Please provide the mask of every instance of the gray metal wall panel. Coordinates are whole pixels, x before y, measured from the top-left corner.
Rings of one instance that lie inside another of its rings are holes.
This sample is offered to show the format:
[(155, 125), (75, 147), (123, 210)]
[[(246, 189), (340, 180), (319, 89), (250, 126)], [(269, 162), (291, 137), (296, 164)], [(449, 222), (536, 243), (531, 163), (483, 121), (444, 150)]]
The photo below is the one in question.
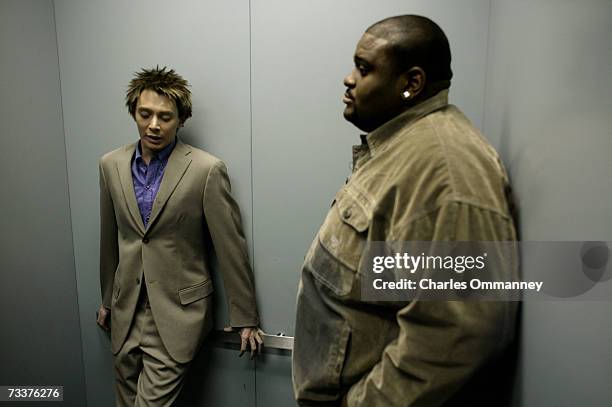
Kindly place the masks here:
[[(343, 79), (353, 67), (353, 54), (357, 41), (368, 26), (383, 18), (400, 14), (422, 14), (430, 17), (440, 24), (448, 35), (452, 47), (454, 75), (451, 98), (479, 127), (482, 122), (489, 5), (489, 0), (451, 1), (314, 1), (252, 0), (253, 149), (254, 241), (256, 276), (265, 328), (269, 333), (283, 332), (291, 336), (294, 332), (295, 300), (300, 269), (305, 254), (327, 211), (336, 192), (350, 172), (351, 145), (359, 143), (358, 130), (343, 120), (342, 113)], [(290, 395), (291, 388), (290, 365), (279, 357), (257, 364), (257, 387), (258, 405), (293, 405)]]
[[(179, 134), (183, 139), (224, 159), (228, 167), (234, 195), (241, 208), (248, 241), (251, 242), (250, 110), (249, 95), (249, 11), (248, 0), (225, 2), (191, 0), (172, 4), (162, 1), (104, 1), (56, 0), (56, 8), (70, 187), (77, 276), (80, 302), (84, 354), (90, 407), (111, 405), (113, 395), (113, 377), (108, 337), (95, 326), (94, 313), (100, 302), (98, 275), (98, 188), (97, 160), (104, 153), (124, 144), (137, 141), (137, 130), (124, 105), (124, 92), (133, 72), (143, 67), (168, 65), (191, 81), (194, 107), (193, 116)], [(216, 279), (217, 326), (221, 327), (228, 320), (222, 288)], [(242, 386), (228, 377), (228, 386)]]
[(64, 402), (48, 404), (81, 407), (85, 405), (85, 392), (68, 194), (56, 37), (52, 1), (26, 0), (0, 1), (0, 86), (3, 96), (0, 119), (3, 125), (2, 146), (0, 150), (0, 171), (3, 175), (0, 209), (1, 250), (0, 261), (0, 319), (2, 323), (0, 345), (0, 384), (5, 385), (64, 385)]
[(186, 378), (185, 386), (174, 407), (256, 407), (255, 389), (256, 383), (254, 379), (255, 363), (246, 356), (238, 358), (236, 349), (214, 348), (204, 345), (196, 357)]
[[(520, 210), (521, 233), (523, 240), (612, 240), (612, 216), (609, 204), (612, 200), (610, 153), (612, 149), (611, 127), (612, 55), (609, 48), (612, 41), (612, 4), (609, 0), (567, 1), (533, 1), (493, 0), (486, 91), (485, 130), (499, 148), (511, 174)], [(556, 405), (561, 406), (589, 405), (600, 406), (612, 404), (612, 391), (608, 383), (612, 373), (612, 314), (608, 303), (546, 302), (548, 303), (524, 303), (521, 341), (520, 374), (516, 394), (517, 405), (526, 406)], [(529, 275), (528, 267), (522, 273)]]
[(258, 358), (256, 366), (256, 402), (258, 407), (274, 406), (283, 407), (296, 406), (294, 399), (291, 381), (291, 357), (289, 353), (281, 352), (283, 353), (270, 353)]

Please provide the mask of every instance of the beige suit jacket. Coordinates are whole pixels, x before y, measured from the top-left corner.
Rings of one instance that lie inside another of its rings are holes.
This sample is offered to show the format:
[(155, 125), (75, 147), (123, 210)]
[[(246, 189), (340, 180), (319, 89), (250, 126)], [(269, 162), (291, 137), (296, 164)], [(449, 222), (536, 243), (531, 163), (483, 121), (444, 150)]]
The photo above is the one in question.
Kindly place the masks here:
[(239, 208), (230, 194), (230, 185), (225, 165), (221, 160), (201, 150), (183, 143), (179, 140), (169, 158), (162, 181), (155, 199), (147, 229), (143, 224), (134, 191), (131, 169), (131, 162), (137, 143), (125, 146), (104, 155), (100, 160), (100, 280), (103, 305), (111, 309), (111, 334), (112, 350), (115, 355), (126, 339), (137, 304), (141, 284), (146, 284), (151, 309), (162, 340), (170, 355), (177, 361), (183, 363), (191, 360), (203, 339), (212, 327), (211, 300), (212, 286), (210, 260), (211, 248), (216, 255), (227, 297), (231, 325), (235, 327), (254, 326), (259, 323), (255, 300), (253, 276), (248, 259), (247, 247), (241, 224)]

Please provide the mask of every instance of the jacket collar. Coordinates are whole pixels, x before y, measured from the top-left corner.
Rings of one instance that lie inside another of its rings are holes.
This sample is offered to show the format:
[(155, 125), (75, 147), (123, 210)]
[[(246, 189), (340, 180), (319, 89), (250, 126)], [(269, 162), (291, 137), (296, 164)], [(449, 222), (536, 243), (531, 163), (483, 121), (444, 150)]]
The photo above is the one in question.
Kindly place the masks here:
[(143, 223), (138, 206), (133, 185), (131, 166), (131, 161), (136, 151), (138, 142), (127, 145), (122, 151), (122, 155), (116, 163), (121, 185), (128, 208), (132, 218), (142, 235), (145, 235), (154, 225), (167, 201), (182, 178), (191, 161), (190, 155), (193, 148), (177, 139), (176, 144), (169, 157), (159, 189), (152, 207), (149, 223), (146, 229)]
[(365, 142), (369, 148), (372, 158), (376, 153), (393, 135), (398, 133), (400, 129), (404, 128), (412, 124), (421, 118), (448, 105), (448, 89), (444, 89), (435, 95), (416, 105), (390, 120), (362, 138), (362, 142)]

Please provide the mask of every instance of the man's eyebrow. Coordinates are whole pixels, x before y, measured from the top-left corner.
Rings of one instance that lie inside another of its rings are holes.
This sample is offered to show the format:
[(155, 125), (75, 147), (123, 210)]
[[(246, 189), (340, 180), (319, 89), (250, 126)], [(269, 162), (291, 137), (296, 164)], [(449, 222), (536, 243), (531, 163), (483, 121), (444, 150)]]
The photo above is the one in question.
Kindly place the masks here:
[[(169, 110), (162, 110), (158, 111), (159, 116), (160, 115), (174, 115), (175, 113), (173, 111)], [(139, 111), (143, 110), (149, 112), (153, 112), (153, 109), (150, 108), (145, 106), (139, 106), (138, 109)]]
[(359, 64), (368, 65), (369, 67), (370, 63), (368, 61), (356, 55), (355, 54), (354, 59), (355, 64)]

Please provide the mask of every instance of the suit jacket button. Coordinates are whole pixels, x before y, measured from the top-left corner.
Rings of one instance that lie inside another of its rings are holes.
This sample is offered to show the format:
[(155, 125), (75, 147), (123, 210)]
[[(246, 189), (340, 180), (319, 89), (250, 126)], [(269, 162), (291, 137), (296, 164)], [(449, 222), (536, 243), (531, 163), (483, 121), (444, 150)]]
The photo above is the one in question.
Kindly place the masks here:
[(149, 239), (145, 237), (145, 238), (142, 239), (142, 242), (146, 244), (149, 242)]

